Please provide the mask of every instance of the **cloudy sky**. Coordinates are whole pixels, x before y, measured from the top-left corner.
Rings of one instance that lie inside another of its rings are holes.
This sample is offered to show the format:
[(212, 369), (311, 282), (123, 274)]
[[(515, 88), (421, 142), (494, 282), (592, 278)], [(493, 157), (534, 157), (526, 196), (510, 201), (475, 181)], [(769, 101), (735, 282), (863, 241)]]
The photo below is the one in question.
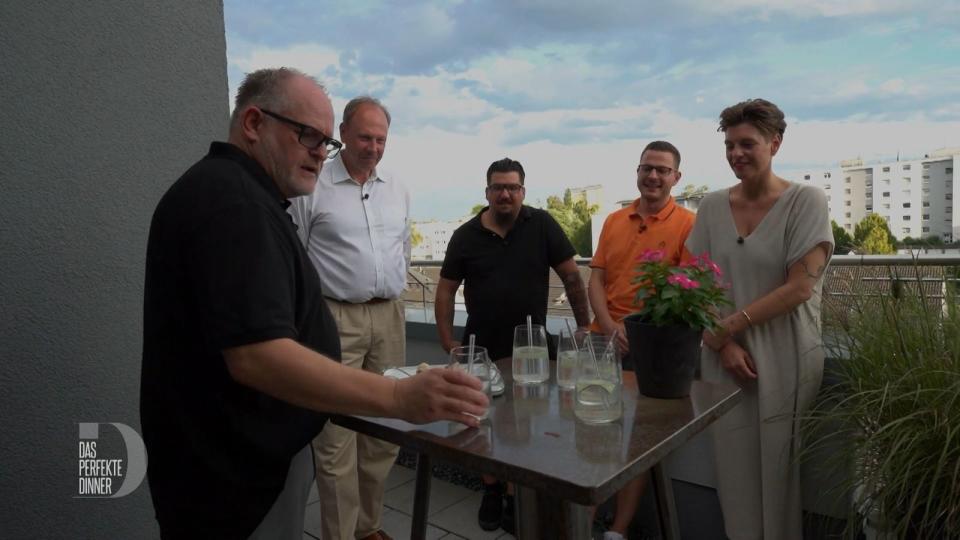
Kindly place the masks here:
[(527, 201), (534, 204), (567, 187), (603, 184), (607, 201), (635, 197), (635, 170), (642, 147), (652, 139), (667, 139), (678, 146), (683, 156), (681, 182), (720, 188), (736, 182), (723, 158), (722, 135), (716, 132), (716, 118), (723, 107), (754, 96), (775, 101), (789, 116), (785, 142), (775, 166), (779, 172), (835, 166), (839, 160), (858, 157), (868, 160), (918, 156), (933, 149), (960, 144), (960, 2), (893, 0), (680, 0), (675, 2), (532, 0), (498, 1), (224, 0), (231, 100), (244, 73), (263, 67), (290, 65), (316, 76), (328, 86), (339, 121), (345, 101), (358, 94), (374, 94), (392, 110), (393, 122), (382, 166), (411, 186), (414, 218), (457, 218), (483, 198), (484, 173), (489, 163), (506, 155), (521, 161), (527, 172)]

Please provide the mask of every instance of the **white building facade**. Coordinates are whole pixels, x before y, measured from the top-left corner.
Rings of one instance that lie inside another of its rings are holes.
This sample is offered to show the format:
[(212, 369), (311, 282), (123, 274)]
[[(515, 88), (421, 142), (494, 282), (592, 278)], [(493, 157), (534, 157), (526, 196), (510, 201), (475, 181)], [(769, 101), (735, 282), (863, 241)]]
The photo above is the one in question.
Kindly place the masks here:
[(957, 180), (957, 172), (960, 165), (960, 148), (946, 148), (931, 153), (921, 158), (865, 164), (860, 159), (841, 162), (839, 168), (817, 171), (802, 171), (789, 177), (792, 181), (814, 185), (825, 190), (828, 201), (830, 218), (852, 235), (856, 224), (871, 212), (885, 217), (892, 233), (897, 239), (938, 237), (945, 242), (960, 240), (960, 216), (956, 211), (954, 202), (960, 199), (960, 184)]
[(421, 242), (411, 249), (411, 260), (433, 260), (440, 261), (444, 259), (447, 246), (454, 231), (473, 216), (467, 216), (455, 220), (447, 221), (432, 220), (417, 222), (413, 222), (413, 226), (421, 236)]

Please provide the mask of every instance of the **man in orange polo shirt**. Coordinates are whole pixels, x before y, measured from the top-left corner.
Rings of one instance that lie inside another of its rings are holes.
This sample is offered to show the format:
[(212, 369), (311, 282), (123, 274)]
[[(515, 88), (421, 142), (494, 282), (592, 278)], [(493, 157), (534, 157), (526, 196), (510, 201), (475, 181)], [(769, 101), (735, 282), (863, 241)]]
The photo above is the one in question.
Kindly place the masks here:
[[(695, 214), (677, 205), (669, 192), (681, 179), (679, 150), (672, 144), (664, 141), (654, 141), (647, 145), (641, 155), (637, 171), (637, 185), (640, 195), (631, 205), (611, 213), (605, 221), (591, 264), (588, 295), (595, 317), (590, 329), (594, 332), (610, 335), (616, 332), (621, 352), (626, 354), (628, 347), (622, 318), (638, 310), (633, 301), (638, 287), (633, 283), (638, 257), (647, 249), (662, 250), (666, 261), (675, 264), (690, 256), (683, 245), (693, 227)], [(604, 540), (622, 540), (639, 503), (646, 481), (646, 475), (642, 475), (625, 486), (617, 495), (614, 521), (604, 536)]]

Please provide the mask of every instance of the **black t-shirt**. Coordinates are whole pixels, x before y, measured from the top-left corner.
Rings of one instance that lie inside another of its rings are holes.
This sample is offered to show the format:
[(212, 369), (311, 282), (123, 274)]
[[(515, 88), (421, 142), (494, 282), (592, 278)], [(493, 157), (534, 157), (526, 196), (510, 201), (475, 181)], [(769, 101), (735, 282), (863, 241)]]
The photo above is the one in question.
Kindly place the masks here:
[(246, 538), (255, 529), (282, 490), (291, 458), (322, 430), (326, 417), (276, 399), (234, 381), (229, 374), (221, 351), (227, 348), (279, 338), (291, 338), (331, 358), (340, 359), (340, 345), (334, 320), (323, 299), (320, 280), (297, 236), (295, 227), (284, 208), (289, 204), (260, 165), (234, 145), (213, 142), (208, 155), (192, 167), (164, 194), (153, 215), (147, 251), (144, 315), (144, 342), (141, 381), (141, 421), (148, 452), (148, 480), (163, 537)]
[(527, 315), (531, 315), (534, 324), (545, 324), (547, 310), (549, 275), (551, 268), (575, 255), (575, 250), (557, 222), (546, 211), (523, 206), (513, 228), (502, 238), (482, 225), (479, 214), (456, 230), (449, 241), (440, 277), (464, 282), (464, 296), (468, 317), (463, 335), (476, 334), (477, 344), (486, 347), (492, 360), (512, 355), (513, 332), (516, 325), (525, 324)]

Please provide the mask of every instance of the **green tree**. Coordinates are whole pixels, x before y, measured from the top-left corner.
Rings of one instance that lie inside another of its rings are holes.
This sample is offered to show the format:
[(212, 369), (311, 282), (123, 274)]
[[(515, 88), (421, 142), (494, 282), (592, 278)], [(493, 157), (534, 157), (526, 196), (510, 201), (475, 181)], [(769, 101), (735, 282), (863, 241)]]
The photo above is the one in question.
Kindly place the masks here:
[(488, 205), (486, 204), (475, 204), (471, 209), (470, 214), (472, 215), (476, 215)]
[(411, 224), (411, 228), (410, 235), (411, 246), (415, 248), (418, 247), (422, 243), (423, 239), (422, 235), (414, 224)]
[(869, 230), (865, 239), (859, 244), (861, 253), (870, 254), (892, 254), (896, 252), (894, 245), (890, 243), (883, 230), (878, 228), (874, 228)]
[(831, 220), (831, 225), (835, 242), (835, 254), (847, 254), (853, 247), (853, 239), (845, 229), (838, 225), (835, 221)]
[(686, 184), (683, 189), (679, 196), (681, 198), (686, 198), (697, 197), (705, 195), (709, 190), (708, 185), (702, 185), (698, 187), (692, 184)]
[(869, 214), (855, 226), (854, 233), (854, 244), (859, 252), (866, 254), (891, 254), (895, 253), (896, 240), (890, 231), (886, 219), (878, 214)]
[(570, 190), (566, 189), (563, 197), (551, 196), (547, 198), (547, 211), (559, 224), (579, 255), (586, 257), (592, 256), (592, 237), (591, 218), (599, 209), (599, 205), (590, 205), (584, 200), (573, 200)]
[(944, 244), (943, 240), (937, 235), (931, 235), (924, 238), (918, 238), (906, 237), (899, 242), (898, 246), (909, 247), (927, 248), (936, 247), (942, 247)]

